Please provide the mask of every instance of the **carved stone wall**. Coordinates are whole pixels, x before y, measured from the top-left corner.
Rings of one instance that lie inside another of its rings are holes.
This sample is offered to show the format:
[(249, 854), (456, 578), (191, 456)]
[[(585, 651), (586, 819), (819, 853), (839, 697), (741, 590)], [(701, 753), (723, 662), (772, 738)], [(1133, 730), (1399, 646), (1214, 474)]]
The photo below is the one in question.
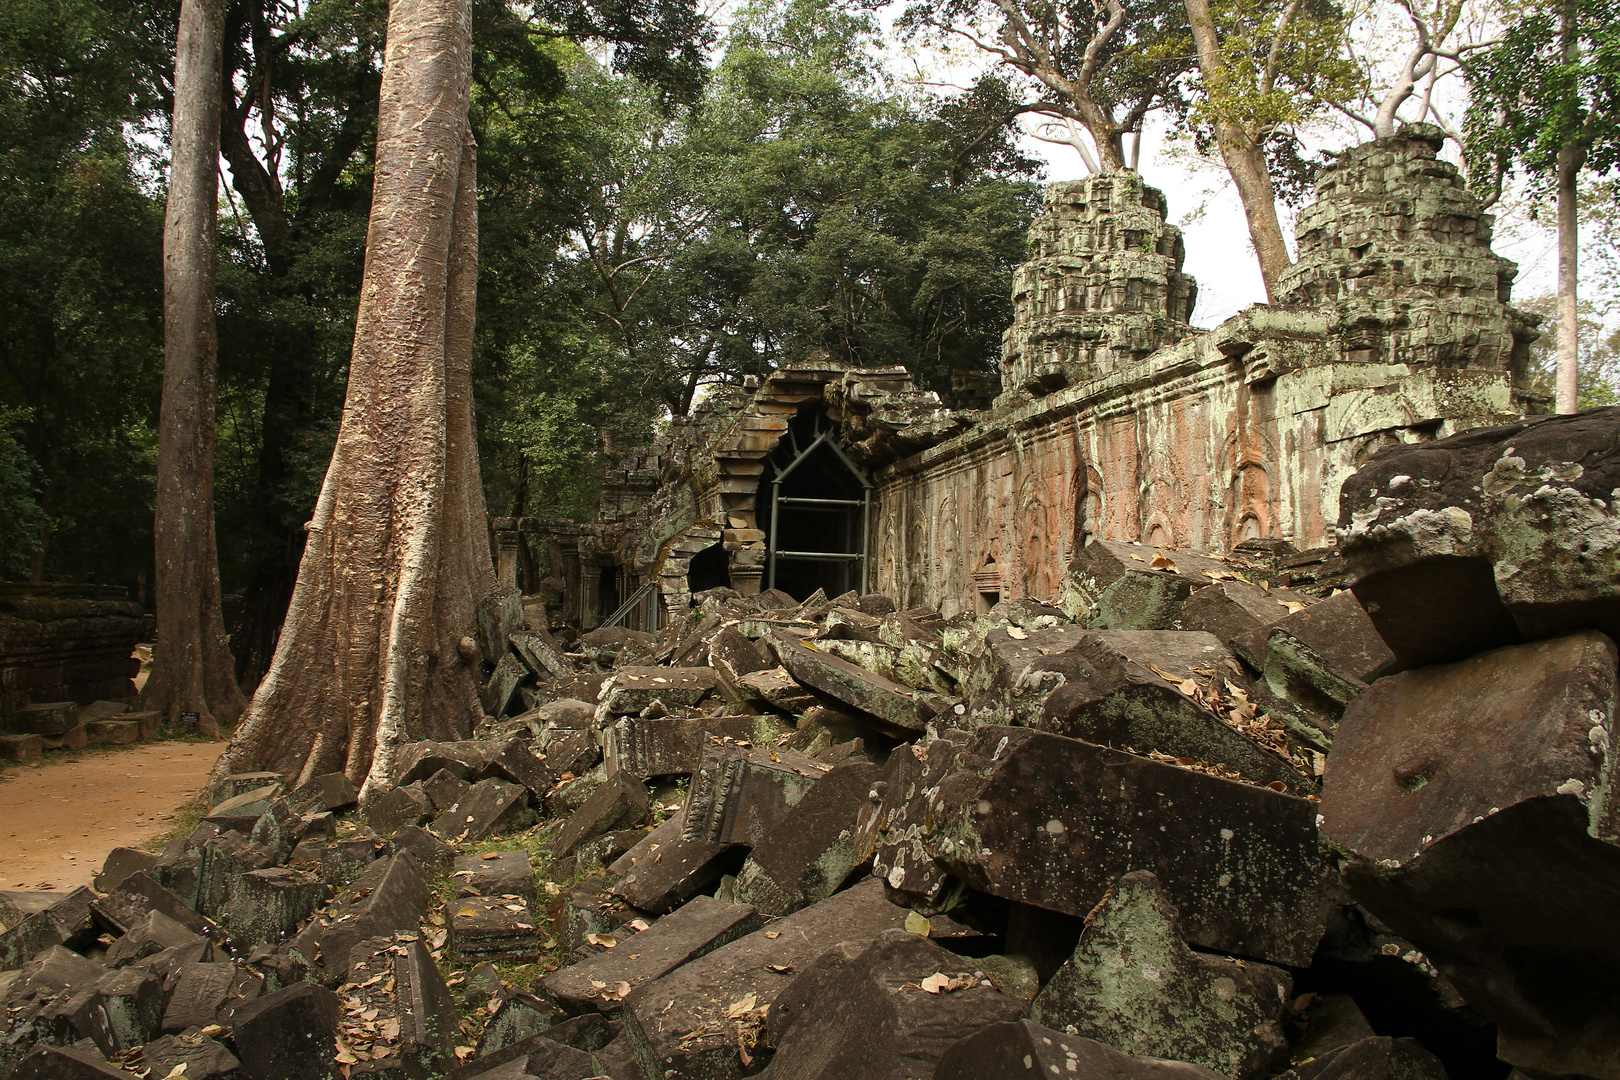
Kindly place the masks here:
[(136, 693), (133, 681), (141, 664), (131, 656), (137, 643), (150, 640), (154, 620), (119, 587), (58, 584), (0, 583), (0, 717), (9, 718), (19, 707), (31, 703), (73, 701), (83, 704), (97, 700), (126, 698)]
[[(1004, 381), (1024, 393), (1005, 394), (974, 430), (882, 470), (874, 531), (878, 587), (904, 605), (936, 605), (949, 614), (1005, 599), (1053, 596), (1075, 550), (1092, 537), (1221, 552), (1249, 538), (1282, 538), (1303, 549), (1331, 543), (1340, 486), (1377, 447), (1393, 441), (1418, 441), (1516, 417), (1541, 405), (1522, 385), (1523, 359), (1535, 332), (1530, 321), (1505, 304), (1514, 266), (1489, 252), (1491, 222), (1448, 165), (1436, 160), (1434, 130), (1415, 124), (1398, 137), (1354, 148), (1317, 183), (1319, 201), (1299, 218), (1300, 261), (1284, 280), (1283, 304), (1253, 306), (1209, 333), (1187, 334), (1170, 316), (1185, 318), (1193, 291), (1179, 273), (1178, 237), (1161, 225), (1150, 275), (1139, 243), (1102, 243), (1098, 236), (1123, 235), (1122, 220), (1162, 224), (1162, 199), (1128, 174), (1059, 186), (1031, 233), (1039, 252), (1085, 252), (1085, 270), (1044, 253), (1017, 277), (1018, 321), (1005, 339)], [(1069, 314), (1075, 284), (1125, 282), (1086, 297), (1084, 311)], [(1142, 355), (1132, 335), (1163, 332), (1177, 342)], [(1106, 314), (1095, 314), (1094, 295), (1126, 298)], [(1155, 315), (1130, 309), (1131, 283)], [(1096, 204), (1105, 180), (1111, 202)], [(1121, 196), (1141, 191), (1140, 206)]]

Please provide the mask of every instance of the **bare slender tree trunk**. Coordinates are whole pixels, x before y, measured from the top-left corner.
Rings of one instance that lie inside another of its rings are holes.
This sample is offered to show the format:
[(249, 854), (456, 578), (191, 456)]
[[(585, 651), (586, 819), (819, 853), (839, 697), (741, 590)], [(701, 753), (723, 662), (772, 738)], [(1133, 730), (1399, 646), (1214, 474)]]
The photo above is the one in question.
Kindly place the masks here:
[(1579, 146), (1567, 145), (1560, 149), (1557, 162), (1558, 276), (1558, 328), (1556, 383), (1556, 409), (1558, 413), (1575, 413), (1578, 409), (1578, 196), (1577, 181), (1585, 156)]
[(344, 415), (274, 660), (218, 771), (262, 767), (303, 780), (328, 772), (345, 771), (368, 798), (389, 782), (397, 749), (408, 740), (466, 738), (481, 711), (476, 693), (482, 672), (471, 635), (478, 601), (495, 587), (472, 415), (470, 360), (477, 262), (475, 152), (467, 121), (470, 68), (470, 0), (394, 0), (390, 12), (380, 108), (373, 205)]
[[(1274, 301), (1278, 281), (1292, 263), (1277, 214), (1275, 193), (1262, 147), (1241, 124), (1219, 117), (1215, 125), (1217, 144), (1238, 192), (1269, 299)], [(1201, 68), (1207, 84), (1218, 84), (1226, 67), (1207, 0), (1185, 0)]]
[(213, 482), (216, 339), (214, 308), (216, 263), (217, 199), (223, 0), (184, 0), (178, 27), (170, 179), (164, 233), (164, 299), (165, 367), (160, 412), (155, 525), (157, 631), (151, 672), (143, 690), (144, 706), (166, 712), (169, 722), (194, 718), (202, 730), (217, 734), (217, 722), (234, 723), (247, 705), (237, 684), (222, 617), (213, 507)]

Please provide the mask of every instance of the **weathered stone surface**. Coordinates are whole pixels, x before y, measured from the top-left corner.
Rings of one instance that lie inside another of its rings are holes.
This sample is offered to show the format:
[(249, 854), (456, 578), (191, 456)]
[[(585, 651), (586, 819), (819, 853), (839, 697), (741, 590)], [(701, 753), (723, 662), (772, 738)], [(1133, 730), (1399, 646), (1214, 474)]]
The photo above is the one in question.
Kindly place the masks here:
[(203, 940), (201, 936), (159, 911), (151, 911), (109, 947), (104, 959), (107, 967), (119, 967), (170, 948), (181, 946), (194, 941)]
[(1283, 589), (1268, 590), (1247, 580), (1218, 580), (1193, 591), (1171, 629), (1211, 632), (1230, 648), (1236, 637), (1284, 618), (1290, 612), (1284, 601), (1298, 604), (1308, 602), (1310, 597)]
[(544, 630), (526, 630), (513, 633), (509, 636), (509, 645), (531, 674), (543, 681), (574, 674), (573, 667), (549, 633)]
[(734, 888), (737, 901), (753, 905), (766, 915), (782, 916), (831, 896), (857, 866), (857, 816), (867, 804), (870, 790), (881, 774), (879, 767), (861, 755), (846, 759), (827, 773), (756, 843), (738, 875)]
[(530, 1080), (537, 1077), (546, 1080), (595, 1080), (602, 1075), (597, 1060), (592, 1054), (552, 1040), (542, 1035), (536, 1035), (495, 1052), (486, 1062), (482, 1057), (449, 1074), (454, 1080)]
[(289, 804), (296, 813), (346, 810), (358, 804), (359, 790), (344, 773), (337, 772), (318, 775), (287, 796)]
[(951, 1045), (987, 1024), (1022, 1018), (1027, 1004), (1002, 994), (983, 981), (971, 960), (950, 953), (922, 937), (899, 929), (883, 932), (853, 960), (832, 970), (813, 967), (799, 978), (817, 983), (814, 992), (792, 991), (805, 1002), (783, 1032), (769, 1074), (781, 1080), (809, 1080), (830, 1075), (876, 1080), (893, 1080), (932, 1075), (934, 1065)]
[(637, 909), (660, 914), (674, 909), (724, 876), (736, 872), (747, 852), (743, 845), (702, 840), (685, 840), (677, 833), (671, 840), (641, 857), (612, 889), (613, 893)]
[(255, 771), (229, 774), (213, 782), (208, 789), (209, 802), (211, 806), (221, 803), (240, 795), (266, 787), (275, 787), (278, 794), (286, 788), (280, 774), (273, 772)]
[(138, 871), (129, 875), (107, 896), (96, 899), (90, 906), (97, 916), (122, 933), (126, 933), (152, 911), (158, 911), (195, 933), (215, 937), (219, 936), (218, 927), (191, 907), (181, 898), (158, 884), (147, 871)]
[(496, 664), (482, 692), (483, 704), (490, 713), (498, 717), (522, 711), (522, 699), (518, 692), (523, 683), (532, 678), (524, 662), (511, 653), (502, 656)]
[[(1245, 690), (1246, 682), (1235, 660), (1214, 635), (1185, 631), (1088, 631), (1065, 653), (1030, 661), (1025, 683), (1039, 667), (1055, 672), (1047, 681), (1054, 684), (1031, 725), (1042, 730), (1141, 754), (1157, 753), (1225, 767), (1251, 781), (1263, 784), (1279, 782), (1302, 795), (1310, 790), (1311, 782), (1282, 751), (1291, 750), (1279, 727), (1270, 733), (1271, 745), (1262, 745), (1263, 732), (1253, 708), (1243, 708), (1232, 692)], [(1184, 689), (1190, 680), (1196, 698)], [(1241, 721), (1231, 711), (1239, 707)]]
[(479, 781), (467, 794), (434, 820), (429, 827), (436, 834), (447, 841), (462, 842), (476, 842), (494, 833), (520, 827), (533, 819), (528, 805), (529, 791), (520, 785), (492, 778)]
[(604, 685), (599, 712), (609, 715), (639, 714), (656, 700), (668, 705), (694, 706), (715, 690), (716, 684), (715, 672), (709, 667), (625, 667), (615, 673), (609, 683)]
[(557, 774), (519, 738), (509, 738), (492, 744), (487, 751), (487, 761), (482, 771), (482, 778), (504, 779), (521, 785), (527, 789), (535, 800), (543, 799), (555, 782)]
[(118, 719), (103, 719), (84, 724), (87, 743), (91, 745), (109, 745), (114, 746), (131, 745), (140, 739), (140, 728), (138, 722)]
[(1238, 636), (1233, 641), (1233, 650), (1257, 671), (1268, 672), (1267, 644), (1280, 634), (1309, 649), (1343, 678), (1369, 683), (1381, 676), (1396, 659), (1379, 634), (1375, 625), (1353, 593), (1346, 591), (1293, 612), (1266, 626)]
[(366, 808), (366, 818), (371, 828), (381, 836), (391, 836), (403, 827), (421, 825), (433, 817), (433, 802), (419, 783), (394, 787), (380, 795)]
[(240, 832), (248, 832), (257, 821), (269, 808), (271, 801), (278, 797), (284, 789), (279, 782), (228, 797), (214, 805), (203, 821)]
[(436, 811), (441, 813), (446, 811), (466, 795), (471, 789), (472, 785), (446, 769), (440, 769), (426, 779), (420, 782), (421, 790)]
[(1266, 965), (1194, 953), (1180, 940), (1175, 912), (1152, 873), (1139, 871), (1122, 876), (1090, 916), (1074, 955), (1035, 998), (1030, 1017), (1044, 1026), (1072, 1031), (1125, 1052), (1200, 1064), (1236, 1080), (1264, 1076), (1288, 1048), (1279, 1020), (1289, 1000), (1293, 980), (1286, 971)]
[(244, 1074), (249, 1080), (336, 1080), (335, 1046), (339, 1028), (340, 1002), (333, 992), (314, 982), (300, 982), (242, 1005), (234, 1014), (234, 1038)]
[(142, 870), (153, 871), (163, 859), (159, 854), (126, 847), (113, 848), (104, 861), (102, 871), (92, 880), (96, 891), (105, 893), (110, 892), (132, 873)]
[(1048, 1028), (1026, 1019), (992, 1024), (946, 1048), (933, 1075), (933, 1080), (1023, 1080), (1035, 1077), (1074, 1077), (1078, 1080), (1222, 1080), (1225, 1074), (1199, 1065), (1128, 1054), (1094, 1040)]
[(801, 684), (824, 701), (855, 712), (881, 731), (899, 738), (909, 739), (921, 734), (928, 719), (938, 712), (944, 701), (939, 696), (898, 684), (837, 657), (817, 651), (814, 642), (799, 642), (783, 635), (774, 634), (767, 640), (783, 666)]
[(70, 988), (67, 995), (50, 1004), (38, 1017), (39, 1028), (57, 1043), (70, 1043), (79, 1039), (90, 1039), (102, 1053), (110, 1056), (141, 1046), (155, 1034), (164, 1008), (162, 979), (148, 972), (127, 968), (105, 972), (93, 983)]
[(738, 1055), (739, 1040), (752, 1041), (762, 1026), (764, 1012), (797, 971), (839, 941), (870, 941), (884, 930), (902, 928), (906, 911), (886, 902), (880, 882), (869, 881), (803, 910), (684, 965), (633, 992), (622, 1008), (627, 1034), (645, 1076), (727, 1080), (745, 1075), (745, 1067)]
[(24, 761), (39, 757), (43, 753), (44, 747), (42, 737), (37, 734), (0, 734), (0, 757), (7, 760)]
[(583, 843), (614, 830), (635, 826), (645, 821), (651, 809), (644, 782), (624, 773), (611, 778), (594, 792), (558, 831), (552, 845), (554, 854), (559, 857), (570, 854)]
[(631, 778), (645, 780), (658, 777), (688, 775), (698, 768), (703, 749), (712, 737), (747, 741), (755, 736), (756, 718), (750, 716), (671, 718), (650, 719), (624, 717), (607, 728), (603, 756), (610, 777), (621, 773)]
[(685, 905), (611, 948), (540, 979), (544, 992), (570, 1012), (615, 1012), (631, 991), (760, 928), (764, 922), (751, 906), (724, 903), (706, 896), (697, 896)]
[[(500, 1064), (489, 1060), (490, 1056), (505, 1048), (525, 1041), (543, 1032), (551, 1032), (558, 1023), (566, 1020), (567, 1016), (556, 1004), (529, 993), (521, 991), (500, 992), (490, 1003), (495, 1010), (486, 1023), (477, 1043), (477, 1060), (481, 1063)], [(567, 1040), (554, 1039), (560, 1043)]]
[(110, 1080), (128, 1080), (133, 1074), (110, 1065), (104, 1060), (98, 1060), (89, 1053), (77, 1049), (43, 1045), (37, 1047), (19, 1062), (13, 1080)]
[(714, 671), (718, 685), (727, 698), (735, 702), (747, 701), (754, 696), (740, 687), (738, 680), (745, 675), (775, 667), (774, 656), (753, 642), (733, 627), (724, 627), (711, 638), (709, 645), (709, 663)]
[(532, 904), (536, 896), (533, 865), (529, 853), (523, 849), (479, 855), (461, 855), (456, 857), (451, 875), (459, 894), (493, 896), (515, 895)]
[(36, 734), (50, 736), (62, 736), (79, 725), (77, 704), (70, 701), (31, 704), (20, 707), (6, 724), (10, 734)]
[[(272, 854), (254, 844), (244, 834), (234, 831), (225, 831), (204, 842), (199, 853), (195, 906), (199, 914), (213, 920), (223, 920), (229, 909), (231, 893), (240, 877), (250, 871), (265, 868), (273, 863)], [(187, 918), (175, 916), (185, 923)], [(141, 875), (132, 875), (132, 881)]]
[(432, 870), (448, 870), (453, 862), (456, 852), (439, 837), (425, 829), (409, 826), (399, 830), (388, 842), (387, 849), (393, 855), (410, 854), (420, 866)]
[(934, 828), (922, 835), (922, 847), (946, 869), (981, 891), (1072, 915), (1085, 916), (1121, 874), (1152, 868), (1180, 913), (1186, 940), (1199, 946), (1295, 966), (1308, 966), (1323, 932), (1326, 867), (1318, 850), (1314, 802), (1062, 737), (1020, 728), (981, 728), (939, 782), (920, 794), (931, 808)]
[(274, 867), (243, 874), (231, 891), (230, 904), (225, 916), (225, 927), (233, 944), (240, 950), (263, 944), (274, 944), (297, 929), (326, 897), (326, 886), (317, 876), (282, 867)]
[(467, 963), (509, 957), (518, 958), (518, 962), (531, 962), (539, 950), (539, 935), (535, 919), (522, 899), (474, 896), (454, 898), (445, 906), (446, 921), (449, 931), (449, 948), (460, 961)]
[(787, 714), (801, 713), (816, 704), (819, 699), (809, 692), (783, 667), (776, 665), (765, 669), (748, 673), (737, 678), (736, 683), (740, 697), (747, 703), (765, 703), (774, 709)]
[(217, 1023), (227, 1022), (236, 1007), (261, 995), (264, 989), (264, 978), (234, 962), (188, 964), (181, 967), (161, 1022), (161, 1031), (168, 1033), (179, 1033)]
[(1488, 648), (1591, 626), (1620, 636), (1620, 569), (1613, 556), (1620, 543), (1620, 526), (1611, 492), (1620, 485), (1620, 408), (1602, 408), (1568, 416), (1546, 416), (1426, 442), (1385, 447), (1343, 485), (1339, 522), (1342, 551), (1355, 580), (1354, 590), (1397, 658), (1397, 669), (1457, 660)]
[(410, 745), (402, 750), (395, 783), (402, 786), (426, 780), (442, 769), (470, 784), (479, 780), (487, 764), (490, 743), (466, 740), (454, 742), (426, 741)]
[(1168, 630), (1174, 627), (1194, 590), (1231, 576), (1232, 571), (1222, 560), (1182, 551), (1168, 551), (1144, 544), (1097, 540), (1076, 552), (1063, 582), (1063, 612), (1083, 625), (1095, 629), (1130, 630)]
[(367, 938), (417, 931), (432, 899), (423, 866), (411, 855), (403, 853), (373, 862), (349, 888), (318, 913), (288, 946), (331, 981), (339, 979), (346, 973), (349, 953), (356, 943)]
[(1279, 1080), (1447, 1080), (1447, 1074), (1441, 1062), (1415, 1039), (1374, 1036), (1322, 1054), (1282, 1074)]
[(367, 1050), (372, 1061), (383, 1061), (409, 1075), (432, 1075), (441, 1073), (456, 1060), (453, 1050), (459, 1037), (460, 1013), (426, 945), (419, 939), (402, 943), (391, 938), (371, 938), (359, 943), (351, 950), (347, 982), (355, 987), (348, 1004), (358, 1003), (363, 1015), (375, 1010), (375, 1018), (360, 1025), (345, 1025), (345, 1040), (353, 1050)]
[(723, 743), (706, 745), (698, 768), (693, 775), (684, 812), (683, 839), (724, 843), (756, 843), (770, 832), (828, 770), (828, 766), (786, 750), (774, 751)]
[(1610, 747), (1616, 698), (1616, 646), (1598, 631), (1585, 631), (1531, 644), (1501, 648), (1455, 664), (1422, 668), (1383, 679), (1351, 703), (1329, 756), (1322, 806), (1324, 836), (1352, 856), (1344, 877), (1356, 901), (1426, 953), (1476, 1010), (1501, 1027), (1499, 1054), (1512, 1063), (1547, 1073), (1620, 1074), (1620, 990), (1611, 974), (1620, 967), (1620, 948), (1605, 927), (1620, 903), (1620, 815), (1606, 795), (1613, 785)]
[(197, 1032), (183, 1037), (173, 1034), (164, 1036), (143, 1047), (142, 1063), (153, 1071), (151, 1075), (161, 1077), (173, 1075), (175, 1069), (185, 1066), (182, 1075), (187, 1080), (237, 1080), (241, 1076), (239, 1060), (221, 1042)]

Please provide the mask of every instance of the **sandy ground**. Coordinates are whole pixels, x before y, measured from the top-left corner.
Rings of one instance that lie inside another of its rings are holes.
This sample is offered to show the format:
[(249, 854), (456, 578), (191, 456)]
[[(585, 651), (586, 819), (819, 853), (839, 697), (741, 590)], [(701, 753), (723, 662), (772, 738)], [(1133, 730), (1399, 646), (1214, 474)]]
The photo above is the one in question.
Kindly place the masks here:
[(41, 760), (5, 771), (0, 777), (0, 890), (65, 889), (89, 883), (111, 849), (122, 846), (134, 847), (169, 830), (183, 807), (201, 791), (213, 765), (228, 744), (165, 741), (85, 754), (74, 761), (55, 761), (49, 753)]

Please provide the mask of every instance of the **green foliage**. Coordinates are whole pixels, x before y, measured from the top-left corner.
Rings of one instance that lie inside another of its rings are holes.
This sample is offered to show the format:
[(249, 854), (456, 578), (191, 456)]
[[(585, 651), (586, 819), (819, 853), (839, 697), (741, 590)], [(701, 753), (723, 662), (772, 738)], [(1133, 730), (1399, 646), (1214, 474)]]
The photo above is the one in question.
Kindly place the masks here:
[(1620, 167), (1620, 4), (1613, 0), (1562, 0), (1560, 4), (1526, 7), (1510, 23), (1499, 44), (1471, 55), (1464, 66), (1471, 99), (1464, 126), (1470, 160), (1495, 163), (1495, 173), (1477, 166), (1470, 171), (1477, 186), (1500, 191), (1501, 178), (1522, 169), (1536, 191), (1546, 191), (1555, 181), (1560, 150), (1567, 145), (1583, 151), (1586, 168), (1602, 173)]
[[(1581, 301), (1578, 306), (1578, 351), (1580, 362), (1577, 371), (1577, 408), (1583, 409), (1620, 404), (1620, 331), (1606, 328), (1600, 318), (1597, 306), (1590, 301)], [(1515, 303), (1521, 310), (1542, 317), (1542, 336), (1530, 346), (1530, 376), (1538, 391), (1551, 395), (1554, 388), (1559, 330), (1557, 316), (1557, 297), (1550, 294)]]
[(26, 419), (26, 414), (9, 412), (0, 407), (0, 575), (21, 576), (39, 544), (39, 531), (47, 521), (37, 502), (37, 468), (15, 436), (13, 428)]
[(45, 560), (48, 573), (130, 585), (149, 566), (156, 408), (161, 368), (160, 275), (161, 207), (142, 183), (154, 171), (135, 137), (161, 103), (165, 67), (172, 62), (173, 7), (76, 0), (16, 0), (0, 6), (0, 407), (27, 410), (12, 434), (38, 471), (36, 503), (51, 528)]

